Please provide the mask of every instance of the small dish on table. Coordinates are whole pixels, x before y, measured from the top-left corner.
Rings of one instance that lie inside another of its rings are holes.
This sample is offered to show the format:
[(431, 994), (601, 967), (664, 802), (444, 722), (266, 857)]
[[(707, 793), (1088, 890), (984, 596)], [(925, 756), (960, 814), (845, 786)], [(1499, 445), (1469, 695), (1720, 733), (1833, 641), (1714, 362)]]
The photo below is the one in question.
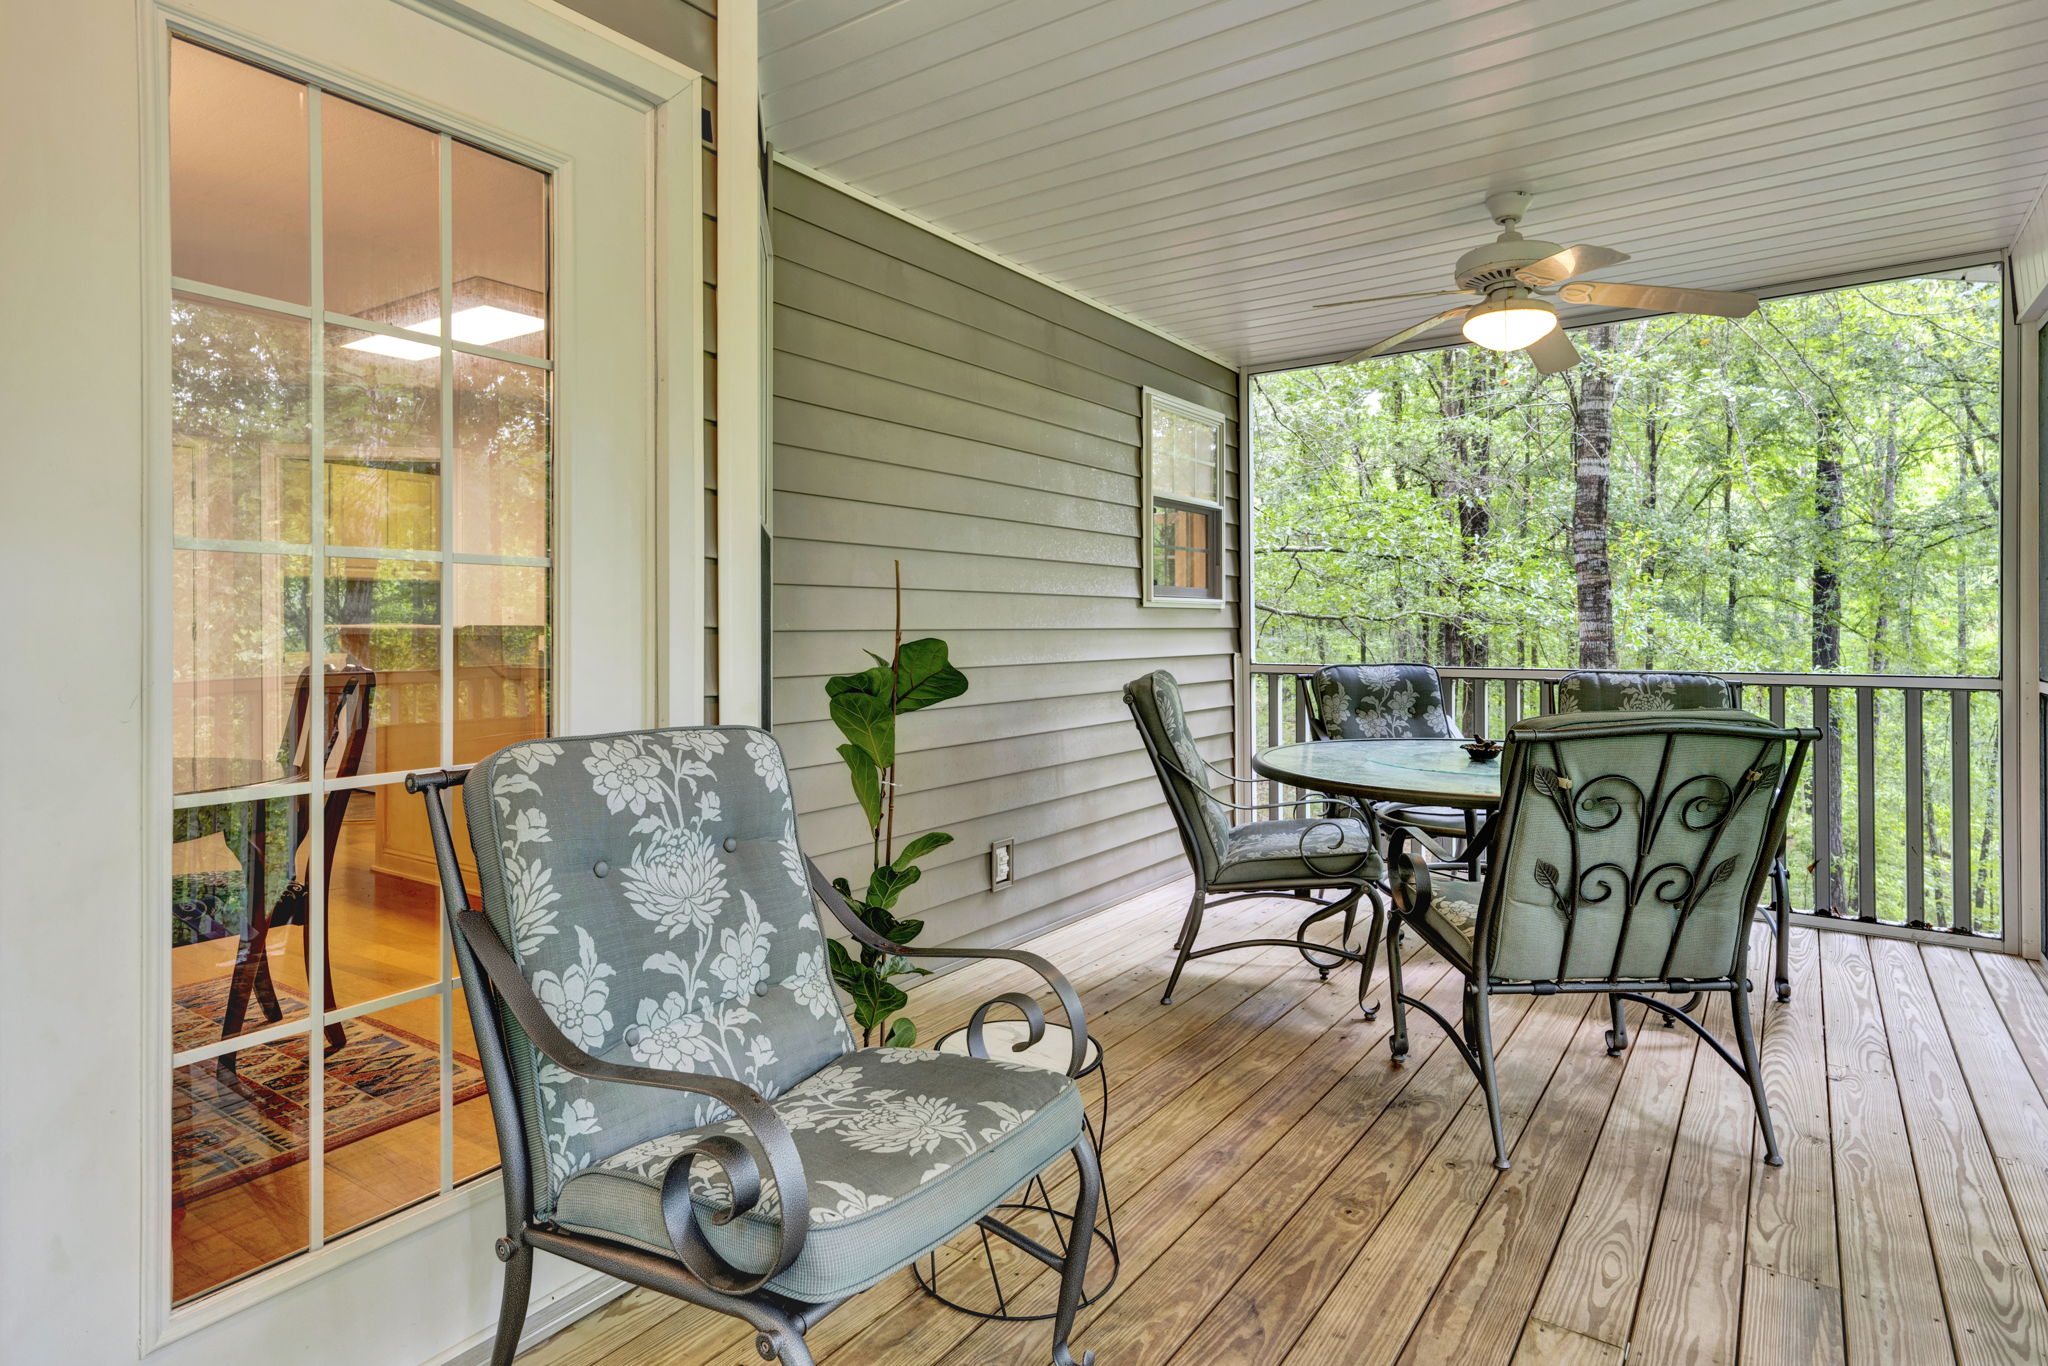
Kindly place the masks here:
[(1502, 751), (1502, 743), (1496, 740), (1479, 737), (1466, 742), (1461, 746), (1475, 764), (1486, 762), (1497, 757)]

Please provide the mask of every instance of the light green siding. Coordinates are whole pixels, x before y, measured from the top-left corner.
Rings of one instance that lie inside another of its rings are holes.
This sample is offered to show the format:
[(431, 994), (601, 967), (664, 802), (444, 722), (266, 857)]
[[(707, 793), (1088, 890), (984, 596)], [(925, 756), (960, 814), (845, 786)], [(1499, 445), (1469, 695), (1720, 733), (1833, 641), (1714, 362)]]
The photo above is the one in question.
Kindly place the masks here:
[[(969, 695), (903, 721), (898, 837), (937, 826), (959, 840), (932, 860), (908, 902), (934, 941), (1015, 939), (1180, 875), (1183, 856), (1119, 692), (1126, 681), (1159, 666), (1179, 676), (1203, 751), (1223, 763), (1229, 751), (1238, 584), (1234, 492), (1226, 508), (1225, 608), (1140, 607), (1139, 412), (1144, 385), (1226, 412), (1229, 470), (1237, 468), (1236, 375), (1228, 369), (780, 165), (772, 182), (775, 302), (774, 723), (791, 761), (806, 847), (837, 874), (864, 871), (867, 836), (837, 758), (822, 682), (889, 648), (892, 561), (902, 561), (906, 635), (944, 635), (972, 682)], [(1014, 838), (1017, 883), (999, 894), (987, 890), (986, 848)]]

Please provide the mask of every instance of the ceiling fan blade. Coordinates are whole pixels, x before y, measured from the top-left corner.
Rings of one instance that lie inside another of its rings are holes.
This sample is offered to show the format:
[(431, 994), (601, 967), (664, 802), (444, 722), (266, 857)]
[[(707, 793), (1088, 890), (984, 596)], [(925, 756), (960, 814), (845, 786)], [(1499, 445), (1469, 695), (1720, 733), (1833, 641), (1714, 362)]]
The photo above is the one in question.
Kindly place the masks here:
[(1350, 300), (1321, 303), (1312, 306), (1319, 309), (1450, 295), (1468, 295), (1476, 292), (1460, 289), (1445, 289)]
[(1598, 304), (1665, 312), (1739, 318), (1754, 312), (1758, 305), (1756, 296), (1735, 292), (1584, 281), (1575, 281), (1560, 286), (1558, 296), (1562, 301), (1578, 304)]
[(1628, 253), (1598, 246), (1574, 245), (1563, 248), (1549, 256), (1517, 269), (1513, 274), (1524, 284), (1534, 288), (1548, 287), (1583, 273), (1629, 260)]
[(1429, 330), (1441, 322), (1464, 315), (1470, 311), (1469, 306), (1459, 306), (1442, 312), (1398, 332), (1367, 348), (1344, 358), (1336, 363), (1347, 364), (1376, 356)]
[(1524, 350), (1540, 373), (1547, 376), (1570, 369), (1579, 363), (1581, 355), (1562, 328), (1556, 328)]

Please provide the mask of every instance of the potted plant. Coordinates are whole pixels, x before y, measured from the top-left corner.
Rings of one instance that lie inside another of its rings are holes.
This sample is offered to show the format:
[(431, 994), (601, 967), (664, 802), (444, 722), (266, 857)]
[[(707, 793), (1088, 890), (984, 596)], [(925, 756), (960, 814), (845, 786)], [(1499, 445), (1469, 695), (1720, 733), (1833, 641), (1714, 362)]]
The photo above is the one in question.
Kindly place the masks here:
[[(966, 677), (950, 663), (947, 643), (934, 637), (903, 641), (900, 561), (896, 564), (894, 637), (889, 659), (868, 651), (873, 667), (827, 680), (831, 719), (846, 740), (837, 751), (848, 769), (851, 786), (871, 831), (872, 868), (864, 892), (857, 896), (847, 878), (834, 879), (834, 886), (871, 930), (897, 945), (910, 944), (923, 929), (922, 920), (900, 919), (894, 914), (902, 894), (922, 876), (918, 861), (953, 841), (951, 834), (935, 831), (916, 836), (899, 851), (894, 846), (898, 717), (963, 694), (969, 686)], [(899, 1013), (908, 1003), (907, 993), (891, 979), (928, 973), (895, 954), (863, 946), (856, 954), (836, 939), (828, 941), (833, 979), (851, 998), (864, 1043), (908, 1048), (917, 1041), (914, 1022)]]

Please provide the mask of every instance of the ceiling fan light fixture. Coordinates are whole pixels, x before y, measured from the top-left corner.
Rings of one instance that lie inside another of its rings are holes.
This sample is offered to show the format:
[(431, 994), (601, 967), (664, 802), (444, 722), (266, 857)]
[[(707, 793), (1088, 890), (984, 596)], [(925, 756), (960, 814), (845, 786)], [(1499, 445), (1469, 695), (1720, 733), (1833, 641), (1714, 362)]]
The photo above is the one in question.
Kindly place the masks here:
[(1511, 297), (1484, 302), (1470, 309), (1462, 325), (1463, 335), (1472, 343), (1496, 351), (1513, 351), (1525, 349), (1556, 329), (1558, 321), (1555, 311), (1547, 302), (1529, 297)]

